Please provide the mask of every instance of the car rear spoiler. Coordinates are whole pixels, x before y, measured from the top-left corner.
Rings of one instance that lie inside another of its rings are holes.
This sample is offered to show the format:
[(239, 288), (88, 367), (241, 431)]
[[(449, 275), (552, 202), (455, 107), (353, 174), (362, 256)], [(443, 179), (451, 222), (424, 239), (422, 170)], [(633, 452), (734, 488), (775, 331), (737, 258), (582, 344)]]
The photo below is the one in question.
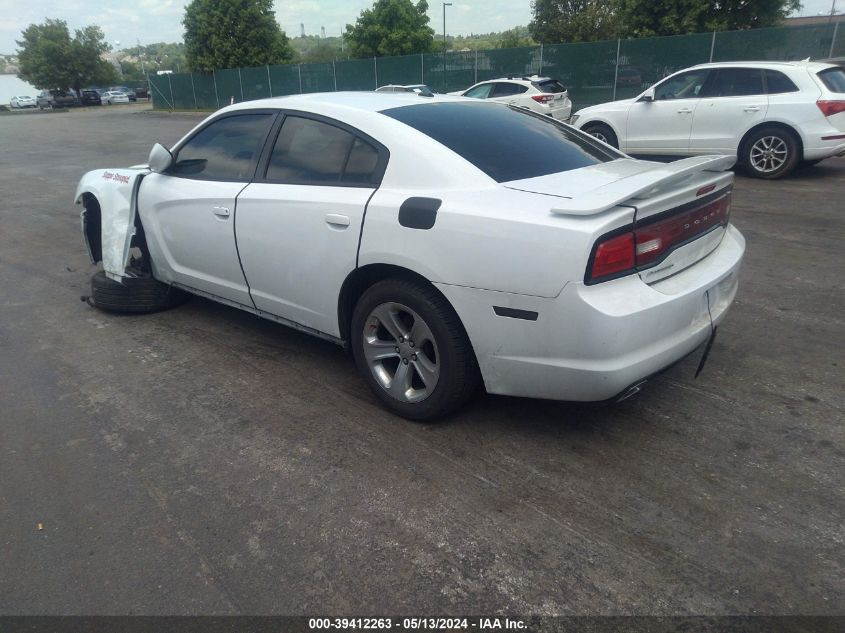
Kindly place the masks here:
[(600, 213), (626, 201), (634, 199), (644, 199), (671, 188), (699, 173), (706, 171), (713, 172), (720, 172), (731, 168), (737, 160), (734, 156), (702, 156), (688, 158), (664, 164), (656, 164), (653, 169), (620, 179), (603, 186), (587, 194), (570, 199), (562, 199), (551, 209), (552, 213), (563, 215), (592, 215)]

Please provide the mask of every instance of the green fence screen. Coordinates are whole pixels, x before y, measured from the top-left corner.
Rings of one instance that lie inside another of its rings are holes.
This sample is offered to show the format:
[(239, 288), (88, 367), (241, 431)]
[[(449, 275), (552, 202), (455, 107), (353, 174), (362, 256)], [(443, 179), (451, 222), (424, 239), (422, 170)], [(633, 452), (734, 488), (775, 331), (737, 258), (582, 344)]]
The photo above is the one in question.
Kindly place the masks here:
[(215, 109), (229, 104), (274, 96), (344, 90), (371, 90), (386, 84), (427, 84), (440, 93), (462, 90), (477, 82), (504, 76), (524, 76), (537, 74), (556, 78), (567, 87), (575, 109), (602, 102), (634, 96), (666, 75), (692, 65), (713, 61), (826, 59), (845, 56), (845, 23), (834, 22), (820, 25), (760, 29), (676, 36), (561, 44), (495, 50), (455, 52), (358, 59), (321, 63), (217, 70), (212, 73), (149, 75), (152, 106), (157, 109)]

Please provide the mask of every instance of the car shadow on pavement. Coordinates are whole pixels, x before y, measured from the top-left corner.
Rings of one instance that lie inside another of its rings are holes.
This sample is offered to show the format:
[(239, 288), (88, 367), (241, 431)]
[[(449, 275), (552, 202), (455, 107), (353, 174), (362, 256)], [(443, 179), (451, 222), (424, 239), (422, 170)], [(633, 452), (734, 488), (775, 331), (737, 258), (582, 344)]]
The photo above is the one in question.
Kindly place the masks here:
[[(472, 435), (490, 433), (518, 438), (531, 437), (552, 440), (586, 438), (627, 428), (632, 430), (648, 423), (649, 416), (642, 410), (662, 387), (659, 378), (646, 385), (644, 391), (623, 402), (583, 403), (489, 395), (482, 389), (460, 409), (432, 423), (419, 423), (403, 419), (384, 409), (359, 375), (351, 356), (336, 344), (236, 309), (199, 297), (192, 297), (186, 304), (168, 312), (168, 328), (178, 333), (184, 329), (201, 331), (206, 342), (222, 346), (219, 362), (235, 364), (246, 361), (259, 366), (267, 375), (284, 376), (296, 364), (296, 372), (315, 385), (331, 385), (337, 396), (361, 408), (355, 415), (378, 425), (396, 423), (443, 436), (468, 432)], [(270, 388), (257, 378), (255, 389)], [(218, 366), (220, 371), (236, 371), (225, 365)], [(276, 384), (275, 389), (284, 389), (283, 384)], [(669, 373), (678, 371), (676, 366)]]

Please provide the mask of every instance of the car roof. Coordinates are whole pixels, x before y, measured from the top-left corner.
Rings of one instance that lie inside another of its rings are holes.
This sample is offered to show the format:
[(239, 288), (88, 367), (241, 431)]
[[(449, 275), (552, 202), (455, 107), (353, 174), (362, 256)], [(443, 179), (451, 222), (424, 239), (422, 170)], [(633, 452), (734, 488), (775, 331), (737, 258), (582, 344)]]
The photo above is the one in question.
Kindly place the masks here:
[(463, 97), (443, 95), (436, 95), (432, 97), (422, 97), (414, 93), (389, 93), (370, 91), (358, 92), (334, 92), (293, 95), (247, 101), (223, 108), (227, 111), (234, 111), (242, 109), (273, 108), (309, 109), (314, 106), (319, 106), (321, 113), (333, 112), (340, 117), (344, 111), (353, 110), (377, 113), (387, 109), (410, 105), (426, 104), (449, 101), (466, 102)]
[(701, 64), (694, 66), (694, 68), (709, 68), (732, 67), (750, 67), (775, 69), (792, 68), (805, 68), (811, 71), (818, 71), (833, 66), (834, 64), (804, 60), (805, 61), (750, 61), (722, 62), (717, 62)]
[(494, 82), (506, 82), (523, 84), (528, 83), (530, 84), (544, 82), (554, 80), (550, 77), (533, 75), (531, 76), (522, 76), (511, 75), (498, 78), (493, 78), (479, 82), (477, 83), (480, 84)]

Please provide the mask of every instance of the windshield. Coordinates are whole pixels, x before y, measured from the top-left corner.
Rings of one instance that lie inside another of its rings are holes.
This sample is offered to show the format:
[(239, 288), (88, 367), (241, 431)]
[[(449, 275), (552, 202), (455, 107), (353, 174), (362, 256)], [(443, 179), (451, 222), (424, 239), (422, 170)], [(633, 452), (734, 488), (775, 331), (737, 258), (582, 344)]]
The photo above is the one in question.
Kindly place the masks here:
[(384, 109), (383, 114), (408, 125), (446, 146), (498, 182), (518, 180), (571, 170), (613, 160), (622, 156), (603, 148), (586, 135), (545, 116), (498, 104), (471, 102), (443, 102)]

